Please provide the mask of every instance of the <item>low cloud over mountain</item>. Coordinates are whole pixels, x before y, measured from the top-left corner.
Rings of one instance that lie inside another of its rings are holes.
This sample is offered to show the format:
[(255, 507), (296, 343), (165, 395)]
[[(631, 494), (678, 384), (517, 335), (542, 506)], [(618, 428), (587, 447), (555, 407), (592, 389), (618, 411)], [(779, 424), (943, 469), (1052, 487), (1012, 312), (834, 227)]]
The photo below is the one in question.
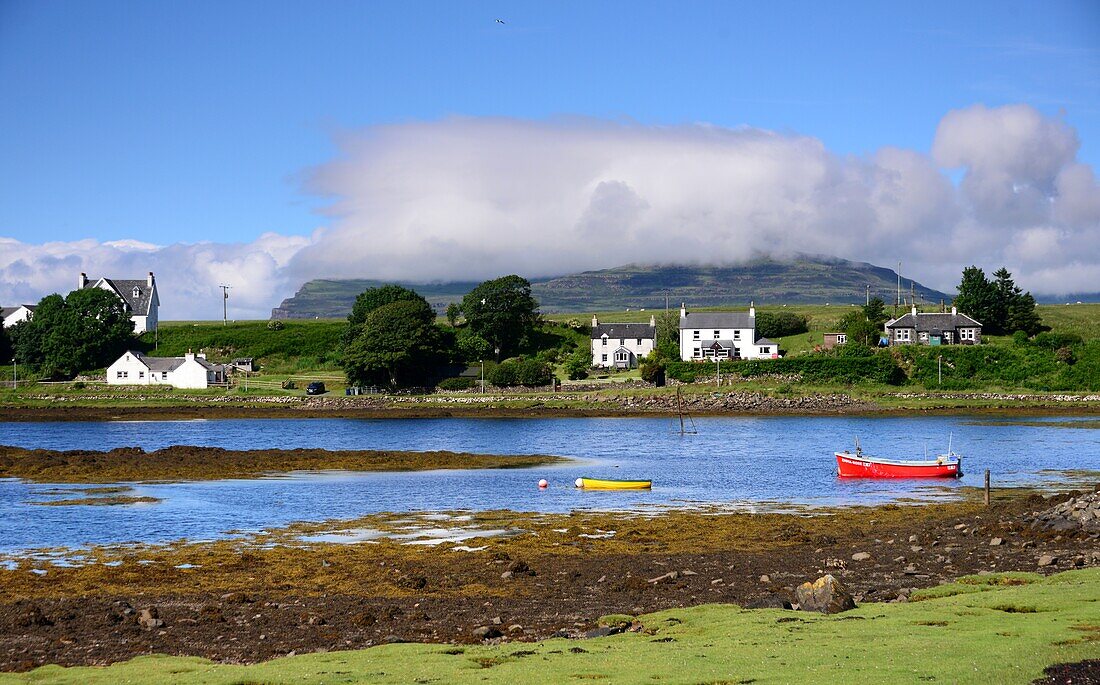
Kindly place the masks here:
[[(377, 127), (340, 135), (338, 158), (310, 172), (308, 191), (332, 198), (326, 227), (308, 238), (266, 234), (248, 245), (207, 243), (152, 246), (130, 241), (26, 244), (0, 239), (0, 302), (32, 301), (53, 290), (68, 290), (79, 272), (136, 277), (154, 269), (164, 290), (164, 315), (170, 318), (209, 317), (219, 304), (216, 285), (229, 280), (237, 316), (260, 316), (303, 280), (316, 277), (361, 277), (414, 280), (451, 279), (471, 280), (514, 272), (536, 277), (628, 263), (734, 262), (762, 254), (820, 253), (890, 265), (902, 259), (904, 271), (932, 286), (951, 290), (965, 265), (1009, 266), (1022, 286), (1040, 294), (1095, 290), (1100, 280), (1100, 188), (1092, 168), (1075, 160), (1079, 142), (1073, 128), (1024, 104), (994, 108), (978, 105), (948, 113), (939, 124), (931, 153), (887, 147), (865, 157), (839, 156), (815, 138), (749, 128), (727, 129), (703, 124), (664, 127), (583, 119), (543, 121), (461, 118)], [(958, 186), (947, 174), (961, 169)]]

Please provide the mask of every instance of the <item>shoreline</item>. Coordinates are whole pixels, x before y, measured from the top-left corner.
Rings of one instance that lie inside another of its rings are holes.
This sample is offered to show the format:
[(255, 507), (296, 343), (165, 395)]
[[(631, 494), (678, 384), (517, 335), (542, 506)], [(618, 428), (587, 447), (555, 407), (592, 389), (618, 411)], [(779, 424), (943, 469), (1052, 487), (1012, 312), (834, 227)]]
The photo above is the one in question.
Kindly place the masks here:
[[(200, 400), (184, 404), (118, 405), (94, 405), (0, 406), (0, 422), (54, 422), (109, 421), (325, 418), (357, 419), (506, 418), (667, 418), (679, 416), (675, 410), (662, 407), (642, 407), (630, 402), (599, 401), (582, 406), (559, 405), (517, 396), (493, 398), (474, 406), (429, 396), (427, 401), (383, 403), (315, 403), (308, 400), (272, 403), (258, 402), (234, 404)], [(792, 416), (812, 417), (843, 416), (892, 416), (917, 414), (931, 416), (985, 415), (992, 416), (1100, 416), (1100, 401), (1041, 402), (1043, 396), (1034, 396), (1033, 400), (1009, 400), (964, 404), (929, 404), (925, 406), (881, 406), (869, 402), (851, 401), (833, 406), (815, 406), (785, 405), (781, 402), (752, 400), (732, 406), (710, 406), (695, 404), (685, 407), (684, 415), (696, 418)]]
[[(78, 566), (55, 566), (40, 556), (24, 555), (0, 575), (9, 598), (0, 601), (0, 671), (24, 671), (42, 664), (105, 665), (148, 653), (198, 656), (224, 663), (254, 663), (289, 654), (369, 647), (394, 642), (478, 644), (482, 627), (499, 625), (497, 642), (531, 643), (554, 636), (582, 637), (609, 614), (633, 615), (717, 603), (781, 602), (799, 584), (829, 573), (841, 579), (860, 603), (905, 602), (910, 595), (968, 575), (1025, 571), (1042, 574), (1100, 565), (1096, 532), (1035, 527), (1035, 513), (1069, 500), (1069, 492), (1048, 497), (1023, 489), (995, 491), (992, 504), (985, 508), (972, 492), (964, 501), (911, 507), (893, 504), (837, 508), (816, 513), (727, 513), (672, 511), (653, 516), (587, 511), (551, 515), (495, 511), (448, 518), (383, 514), (348, 520), (296, 524), (245, 539), (93, 548)], [(411, 528), (469, 528), (510, 533), (424, 545), (402, 536)], [(157, 611), (159, 630), (143, 629), (136, 621), (143, 609)], [(355, 538), (363, 530), (382, 530), (391, 536)], [(331, 541), (343, 531), (353, 531), (346, 541)]]

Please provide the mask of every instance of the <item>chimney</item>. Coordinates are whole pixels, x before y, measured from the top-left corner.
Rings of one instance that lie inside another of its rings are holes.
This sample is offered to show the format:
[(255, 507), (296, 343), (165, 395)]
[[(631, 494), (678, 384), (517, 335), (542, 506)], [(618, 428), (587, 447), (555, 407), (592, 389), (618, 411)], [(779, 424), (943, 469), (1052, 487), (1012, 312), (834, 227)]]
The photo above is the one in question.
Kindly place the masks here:
[(914, 316), (917, 315), (917, 308), (915, 304), (913, 304), (911, 310), (911, 312)]
[(88, 280), (85, 272), (81, 272), (78, 281), (78, 289), (82, 289), (86, 287), (88, 283)]
[(683, 318), (687, 316), (687, 312), (686, 308), (685, 303), (682, 302), (680, 312), (680, 317)]
[(190, 347), (185, 355), (185, 360), (188, 361), (193, 361), (195, 358), (195, 356)]
[(155, 280), (154, 275), (152, 271), (149, 271), (147, 279), (147, 285), (150, 289), (154, 286)]
[(195, 355), (196, 359), (201, 359), (205, 360), (207, 357), (205, 353), (201, 352)]
[(749, 314), (750, 317), (755, 317), (755, 312), (754, 301), (750, 301), (750, 305)]
[(592, 327), (595, 328), (599, 325), (598, 319), (595, 314), (594, 316), (593, 314), (592, 321)]
[(951, 312), (952, 316), (957, 316), (957, 307), (953, 305), (951, 309)]
[(655, 317), (655, 315), (651, 315), (649, 326), (654, 327), (656, 326)]

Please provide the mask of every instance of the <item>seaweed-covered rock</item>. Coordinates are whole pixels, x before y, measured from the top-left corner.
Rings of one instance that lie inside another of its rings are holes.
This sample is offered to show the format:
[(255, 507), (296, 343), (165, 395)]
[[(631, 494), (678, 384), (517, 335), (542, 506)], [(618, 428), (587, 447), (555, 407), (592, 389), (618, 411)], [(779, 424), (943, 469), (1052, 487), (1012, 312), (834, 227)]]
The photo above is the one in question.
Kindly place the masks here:
[(800, 611), (816, 611), (826, 614), (832, 614), (854, 609), (856, 605), (853, 597), (839, 580), (829, 573), (813, 582), (804, 583), (794, 590)]

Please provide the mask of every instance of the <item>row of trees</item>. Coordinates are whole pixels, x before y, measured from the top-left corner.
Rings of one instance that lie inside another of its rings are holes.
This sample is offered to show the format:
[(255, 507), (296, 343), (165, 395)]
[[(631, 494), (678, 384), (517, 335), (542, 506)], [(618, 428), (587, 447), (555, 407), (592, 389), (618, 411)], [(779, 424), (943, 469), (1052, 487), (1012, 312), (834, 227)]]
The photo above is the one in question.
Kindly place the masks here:
[[(387, 285), (366, 290), (358, 296), (348, 319), (341, 364), (350, 383), (407, 386), (431, 383), (443, 365), (453, 362), (508, 358), (519, 352), (531, 339), (540, 323), (537, 303), (531, 294), (530, 282), (520, 276), (511, 275), (481, 283), (464, 297), (461, 305), (453, 304), (447, 311), (449, 327), (440, 326), (429, 303), (416, 292), (398, 285)], [(502, 371), (526, 382), (533, 372), (529, 367), (514, 366)], [(465, 319), (459, 326), (458, 317)]]
[(20, 322), (7, 331), (12, 356), (4, 355), (5, 360), (13, 357), (20, 363), (35, 368), (42, 376), (50, 378), (71, 378), (83, 371), (105, 367), (112, 363), (132, 344), (134, 325), (124, 304), (118, 297), (108, 291), (96, 288), (71, 291), (65, 298), (58, 294), (51, 294), (39, 302), (31, 319)]
[(976, 266), (964, 268), (955, 303), (958, 309), (983, 324), (983, 334), (1002, 335), (1023, 331), (1029, 336), (1035, 335), (1043, 329), (1034, 298), (1029, 292), (1024, 292), (1015, 284), (1011, 274), (1004, 266), (993, 273), (993, 280), (988, 280), (982, 269)]

